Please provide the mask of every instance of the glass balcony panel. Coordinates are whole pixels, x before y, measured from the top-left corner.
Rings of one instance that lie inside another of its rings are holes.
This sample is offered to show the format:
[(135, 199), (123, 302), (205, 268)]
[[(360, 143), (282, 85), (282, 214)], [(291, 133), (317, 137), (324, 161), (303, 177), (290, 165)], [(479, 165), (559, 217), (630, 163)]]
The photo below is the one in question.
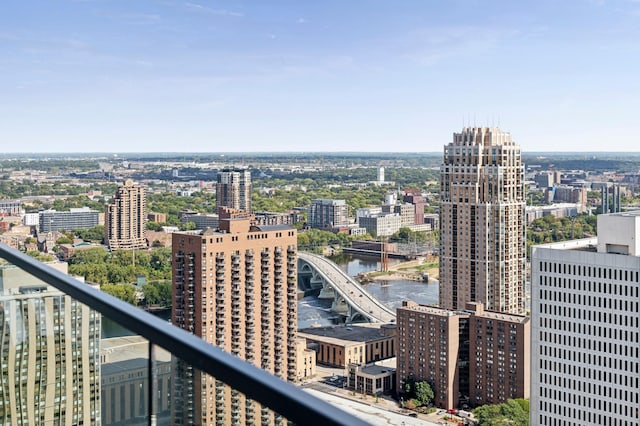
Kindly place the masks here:
[[(148, 424), (148, 341), (100, 314), (86, 305), (0, 258), (0, 324), (3, 350), (0, 356), (0, 398), (11, 403), (0, 406), (0, 424), (103, 424)], [(67, 263), (53, 262), (49, 265), (66, 274)], [(1, 407), (24, 407), (15, 414)], [(8, 363), (9, 359), (16, 359), (17, 363)]]
[(205, 373), (176, 356), (172, 356), (170, 372), (171, 391), (169, 401), (170, 409), (158, 417), (159, 424), (184, 425), (199, 424), (221, 424), (244, 425), (261, 424), (263, 419), (268, 419), (269, 424), (287, 424), (286, 419), (267, 407), (263, 407), (257, 402), (248, 398), (244, 394), (212, 376)]
[[(29, 401), (17, 400), (0, 406), (0, 424), (99, 424), (103, 425), (226, 424), (285, 424), (287, 420), (265, 406), (269, 405), (290, 414), (292, 421), (326, 425), (366, 424), (354, 417), (243, 361), (170, 324), (167, 318), (159, 318), (107, 295), (91, 284), (85, 284), (66, 275), (66, 264), (45, 265), (26, 255), (0, 244), (0, 396), (5, 402), (12, 398), (33, 398)], [(284, 363), (273, 358), (273, 351), (260, 352), (255, 345), (254, 361), (282, 370)], [(222, 382), (233, 384), (262, 403), (247, 400), (241, 392)], [(34, 382), (38, 392), (26, 392)], [(3, 407), (22, 407), (16, 411), (2, 410)], [(224, 318), (219, 318), (216, 327), (224, 327)], [(183, 309), (173, 315), (190, 315)], [(4, 260), (12, 259), (19, 267)]]

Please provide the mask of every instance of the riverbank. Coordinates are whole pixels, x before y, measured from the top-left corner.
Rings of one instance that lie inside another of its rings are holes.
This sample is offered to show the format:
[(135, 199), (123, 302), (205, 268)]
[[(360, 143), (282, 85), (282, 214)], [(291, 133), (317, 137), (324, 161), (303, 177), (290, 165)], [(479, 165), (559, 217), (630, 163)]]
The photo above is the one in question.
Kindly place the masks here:
[(431, 281), (436, 281), (439, 277), (439, 273), (438, 260), (432, 258), (428, 260), (422, 259), (411, 260), (399, 263), (391, 267), (386, 272), (380, 271), (372, 271), (365, 273), (358, 274), (357, 278), (363, 284), (374, 281), (390, 281), (407, 280), (421, 282), (425, 282), (425, 273), (427, 278), (426, 282)]

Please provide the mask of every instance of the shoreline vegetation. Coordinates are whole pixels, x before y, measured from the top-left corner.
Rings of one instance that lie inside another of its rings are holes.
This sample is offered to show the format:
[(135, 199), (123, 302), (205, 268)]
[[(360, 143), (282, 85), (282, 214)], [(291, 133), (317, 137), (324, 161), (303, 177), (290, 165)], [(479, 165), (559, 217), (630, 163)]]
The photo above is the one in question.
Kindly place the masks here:
[[(419, 259), (402, 262), (389, 268), (387, 272), (377, 270), (359, 274), (355, 277), (362, 285), (377, 281), (390, 281), (407, 280), (427, 283), (436, 281), (439, 277), (439, 268), (438, 257), (430, 257), (427, 259)], [(425, 281), (425, 273), (427, 279)]]

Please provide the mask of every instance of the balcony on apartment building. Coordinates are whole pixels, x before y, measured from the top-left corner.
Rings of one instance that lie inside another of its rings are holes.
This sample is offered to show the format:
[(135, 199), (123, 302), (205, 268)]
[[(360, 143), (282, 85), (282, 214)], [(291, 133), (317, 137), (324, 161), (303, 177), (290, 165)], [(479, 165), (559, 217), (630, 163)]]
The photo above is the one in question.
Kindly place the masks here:
[[(188, 396), (201, 373), (208, 374), (278, 414), (277, 419), (286, 419), (297, 424), (316, 425), (366, 425), (363, 421), (244, 361), (220, 349), (158, 317), (138, 309), (97, 289), (5, 245), (0, 244), (0, 304), (3, 321), (11, 321), (11, 327), (3, 327), (6, 333), (22, 333), (17, 340), (12, 334), (5, 341), (16, 347), (7, 350), (23, 351), (30, 340), (42, 345), (48, 338), (52, 343), (46, 355), (42, 363), (68, 359), (74, 363), (74, 375), (83, 374), (79, 382), (67, 384), (71, 386), (86, 382), (93, 392), (78, 392), (78, 398), (84, 401), (66, 399), (55, 406), (42, 408), (36, 413), (31, 407), (37, 406), (36, 401), (16, 400), (14, 404), (21, 419), (27, 423), (42, 420), (53, 423), (65, 423), (59, 415), (73, 416), (74, 422), (87, 424), (92, 423), (105, 425), (125, 422), (152, 425), (172, 423), (171, 413), (186, 413), (180, 420), (195, 423), (200, 421), (188, 413), (196, 395)], [(68, 315), (65, 328), (52, 329), (53, 322), (38, 315), (18, 315), (35, 307), (44, 314)], [(82, 313), (119, 329), (118, 337), (101, 339), (97, 322), (77, 318)], [(71, 375), (62, 375), (53, 381), (41, 382), (41, 392), (54, 395)], [(33, 329), (38, 336), (24, 336), (29, 324), (16, 324), (20, 321), (43, 321)], [(270, 365), (274, 348), (270, 345), (262, 350), (263, 364)], [(3, 370), (2, 375), (23, 375), (25, 366), (21, 364), (15, 371)], [(54, 343), (62, 331), (65, 341), (72, 342), (66, 349)], [(256, 420), (273, 418), (266, 412), (250, 414)], [(69, 349), (57, 359), (52, 352)], [(27, 370), (35, 372), (42, 366), (28, 365)], [(87, 398), (87, 394), (95, 394), (99, 388), (101, 397)], [(8, 389), (16, 399), (22, 398), (16, 390)], [(248, 340), (254, 341), (253, 330), (247, 330)], [(73, 327), (90, 327), (82, 334)], [(190, 399), (178, 407), (178, 400)], [(182, 380), (174, 380), (173, 376), (181, 374)], [(18, 420), (4, 418), (9, 424)], [(206, 325), (206, 334), (210, 334), (210, 326)], [(87, 334), (96, 337), (86, 341)], [(10, 383), (7, 376), (1, 382)], [(57, 299), (52, 303), (46, 297)], [(216, 330), (217, 338), (222, 330)]]

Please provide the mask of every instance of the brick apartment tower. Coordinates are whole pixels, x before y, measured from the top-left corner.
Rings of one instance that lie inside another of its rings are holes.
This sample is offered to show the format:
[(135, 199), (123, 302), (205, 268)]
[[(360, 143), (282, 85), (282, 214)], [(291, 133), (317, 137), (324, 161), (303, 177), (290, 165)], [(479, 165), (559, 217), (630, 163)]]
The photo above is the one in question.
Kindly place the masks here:
[(105, 242), (108, 246), (110, 250), (133, 249), (147, 249), (146, 228), (147, 215), (146, 208), (146, 192), (144, 187), (136, 184), (130, 179), (124, 181), (124, 185), (118, 187), (117, 191), (111, 203), (105, 206)]
[(227, 207), (238, 210), (242, 210), (247, 212), (251, 212), (251, 171), (244, 169), (226, 168), (217, 174), (216, 195), (216, 206), (218, 211), (222, 207)]
[(465, 310), (454, 311), (405, 301), (397, 311), (398, 336), (397, 371), (396, 377), (397, 389), (402, 390), (408, 378), (428, 381), (435, 393), (434, 403), (437, 407), (448, 408), (503, 403), (509, 398), (529, 398), (530, 344), (530, 317), (484, 311), (482, 304), (468, 303)]
[(525, 229), (524, 167), (521, 161), (521, 148), (511, 140), (511, 135), (496, 128), (466, 128), (460, 133), (454, 133), (452, 142), (445, 146), (440, 183), (440, 307), (447, 309), (464, 309), (466, 302), (481, 302), (488, 311), (518, 314), (524, 313)]
[[(292, 381), (296, 379), (297, 299), (297, 231), (287, 225), (251, 226), (252, 216), (244, 212), (221, 208), (220, 229), (172, 234), (173, 274), (172, 319), (173, 324), (189, 331), (209, 342), (283, 379)], [(180, 361), (175, 363), (173, 380), (172, 425), (271, 424), (275, 422), (274, 413), (211, 377), (192, 370)]]

